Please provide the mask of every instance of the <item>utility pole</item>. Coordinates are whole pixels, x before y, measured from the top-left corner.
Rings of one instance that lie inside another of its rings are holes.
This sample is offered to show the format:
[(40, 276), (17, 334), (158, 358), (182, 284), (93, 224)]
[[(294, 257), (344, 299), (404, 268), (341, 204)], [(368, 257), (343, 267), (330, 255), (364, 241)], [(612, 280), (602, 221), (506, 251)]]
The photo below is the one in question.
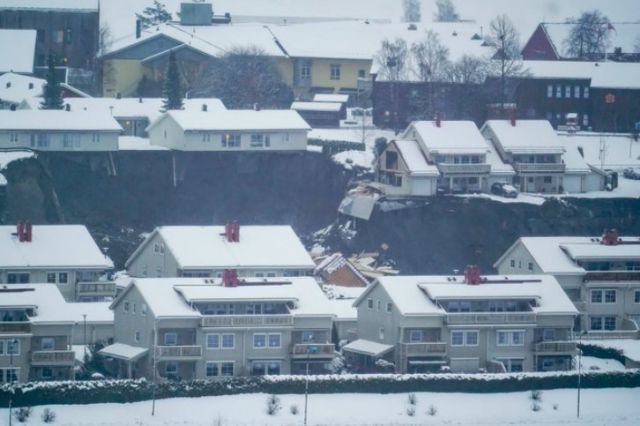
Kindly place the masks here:
[(87, 320), (87, 314), (82, 314), (83, 318), (83, 342), (84, 352), (83, 360), (84, 362), (87, 358), (87, 323), (86, 318)]
[(581, 339), (584, 332), (580, 331), (579, 333), (578, 348), (578, 370), (577, 393), (577, 418), (580, 418), (581, 390), (581, 365), (582, 351), (580, 347), (581, 345)]
[(157, 346), (157, 325), (154, 319), (153, 340), (153, 357), (152, 361), (153, 369), (152, 400), (152, 408), (151, 415), (154, 416), (155, 414), (156, 390), (157, 382), (157, 376), (156, 372), (157, 368), (156, 358)]

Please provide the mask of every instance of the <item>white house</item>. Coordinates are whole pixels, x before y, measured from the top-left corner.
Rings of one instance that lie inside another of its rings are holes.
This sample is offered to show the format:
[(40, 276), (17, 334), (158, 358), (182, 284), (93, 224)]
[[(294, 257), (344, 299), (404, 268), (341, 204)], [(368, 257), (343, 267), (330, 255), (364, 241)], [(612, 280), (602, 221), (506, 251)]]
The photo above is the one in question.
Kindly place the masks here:
[(115, 119), (107, 113), (99, 113), (79, 112), (60, 110), (0, 110), (0, 149), (22, 149), (26, 148), (38, 151), (118, 151), (118, 137), (122, 129)]
[(604, 183), (604, 176), (587, 164), (579, 153), (576, 147), (570, 145), (570, 141), (561, 139), (554, 130), (549, 122), (545, 120), (517, 120), (513, 118), (509, 120), (488, 120), (481, 129), (483, 136), (491, 142), (504, 162), (511, 164), (515, 170), (514, 185), (524, 192), (534, 192), (557, 193), (561, 192), (578, 193), (603, 189)]
[(389, 143), (382, 154), (377, 158), (376, 177), (377, 184), (382, 186), (384, 193), (388, 196), (431, 196), (436, 194), (438, 179), (440, 175), (435, 164), (428, 162), (417, 141), (413, 140), (396, 140)]
[(592, 336), (604, 338), (639, 337), (640, 311), (640, 237), (618, 237), (615, 231), (608, 231), (601, 237), (572, 237), (568, 236), (548, 237), (521, 237), (497, 260), (494, 266), (500, 274), (549, 274), (555, 276), (581, 314), (580, 327)]
[(105, 272), (113, 268), (113, 262), (103, 254), (85, 227), (80, 225), (33, 225), (21, 223), (17, 226), (0, 226), (0, 283), (8, 284), (45, 283), (57, 286), (65, 299), (72, 301), (95, 301), (115, 296), (115, 285), (101, 278)]
[(241, 226), (232, 224), (225, 226), (164, 226), (156, 228), (141, 244), (130, 257), (125, 265), (131, 277), (222, 277), (226, 270), (235, 270), (239, 277), (272, 277), (312, 275), (315, 268), (315, 264), (290, 226)]
[(191, 151), (295, 151), (306, 150), (309, 126), (295, 110), (247, 110), (197, 111), (173, 110), (164, 114), (150, 125), (147, 129), (152, 145), (160, 145), (174, 150)]
[[(0, 110), (5, 109), (38, 109), (42, 100), (43, 89), (47, 80), (30, 76), (19, 74), (12, 72), (8, 72), (0, 76)], [(62, 97), (66, 99), (74, 97), (89, 98), (89, 95), (74, 87), (62, 82), (60, 86), (62, 90)]]

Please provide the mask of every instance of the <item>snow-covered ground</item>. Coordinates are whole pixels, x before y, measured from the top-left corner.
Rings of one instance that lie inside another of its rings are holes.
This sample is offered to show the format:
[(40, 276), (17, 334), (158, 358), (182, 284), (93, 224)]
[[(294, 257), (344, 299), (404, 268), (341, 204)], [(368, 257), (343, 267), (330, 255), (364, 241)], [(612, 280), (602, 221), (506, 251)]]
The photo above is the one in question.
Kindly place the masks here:
[[(410, 407), (407, 394), (350, 394), (310, 395), (308, 401), (308, 425), (484, 425), (584, 425), (635, 426), (640, 424), (640, 388), (627, 389), (583, 389), (581, 395), (581, 419), (576, 419), (576, 389), (542, 391), (539, 411), (534, 411), (530, 392), (483, 394), (444, 393), (416, 393), (415, 415), (411, 416), (406, 412)], [(281, 409), (274, 417), (266, 414), (267, 394), (246, 394), (242, 395), (195, 398), (178, 398), (157, 401), (155, 417), (151, 416), (151, 401), (128, 404), (106, 404), (50, 406), (56, 414), (56, 424), (73, 426), (186, 425), (242, 425), (246, 426), (299, 425), (303, 423), (304, 395), (279, 395)], [(36, 407), (29, 421), (28, 425), (41, 425), (40, 416), (45, 407)], [(7, 418), (7, 409), (1, 409), (0, 416), (3, 420)], [(290, 408), (295, 405), (299, 412), (293, 415)]]
[(376, 139), (380, 137), (385, 137), (388, 141), (396, 138), (394, 131), (372, 128), (367, 128), (363, 129), (354, 127), (355, 128), (316, 128), (311, 130), (308, 135), (309, 139), (316, 139), (328, 141), (342, 141), (360, 143), (364, 141), (367, 146), (373, 148)]
[(589, 164), (604, 169), (612, 169), (620, 171), (627, 167), (636, 166), (640, 166), (640, 141), (635, 141), (629, 134), (603, 134), (588, 132), (581, 132), (573, 134), (560, 132), (559, 134), (562, 140), (564, 140), (568, 148), (572, 145), (582, 150), (584, 160)]
[(0, 152), (0, 171), (6, 168), (11, 162), (26, 158), (30, 158), (34, 156), (34, 152), (25, 150), (23, 151), (12, 151)]
[[(603, 372), (618, 371), (625, 371), (625, 366), (617, 360), (611, 359), (603, 359), (594, 357), (586, 356), (582, 356), (581, 359), (582, 371), (599, 371)], [(574, 364), (577, 368), (577, 357), (576, 355)]]
[(372, 170), (372, 165), (374, 158), (373, 153), (368, 149), (364, 151), (350, 150), (346, 151), (333, 155), (333, 159), (336, 163), (341, 164), (347, 169), (350, 170), (354, 167), (360, 167), (364, 169), (368, 169)]

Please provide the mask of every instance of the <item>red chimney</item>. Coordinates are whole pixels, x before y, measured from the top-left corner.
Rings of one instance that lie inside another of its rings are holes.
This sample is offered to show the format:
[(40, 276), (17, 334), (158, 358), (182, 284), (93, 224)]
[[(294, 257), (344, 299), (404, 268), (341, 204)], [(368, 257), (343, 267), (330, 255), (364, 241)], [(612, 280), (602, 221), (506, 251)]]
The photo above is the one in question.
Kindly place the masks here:
[(223, 273), (223, 283), (224, 287), (237, 287), (239, 282), (237, 270), (233, 269), (225, 269)]
[(481, 271), (479, 266), (475, 265), (470, 265), (465, 268), (464, 272), (465, 282), (470, 285), (479, 285), (481, 281)]
[(225, 230), (224, 235), (226, 239), (228, 242), (232, 242), (233, 241), (232, 232), (232, 224), (228, 223), (226, 223), (225, 226)]
[(601, 239), (601, 244), (609, 246), (613, 246), (618, 245), (621, 241), (621, 240), (616, 229), (613, 229), (609, 230), (605, 230)]
[(510, 123), (512, 127), (516, 127), (516, 124), (517, 120), (515, 111), (511, 111), (509, 116), (510, 118)]
[(440, 115), (439, 113), (435, 113), (434, 118), (435, 123), (436, 127), (440, 128), (441, 126), (441, 120)]
[(24, 229), (25, 242), (31, 242), (32, 240), (32, 225), (30, 221), (26, 221)]
[(235, 242), (239, 242), (240, 240), (240, 225), (236, 222), (234, 222), (232, 226), (233, 230), (233, 241)]
[(20, 220), (17, 224), (17, 233), (18, 241), (20, 242), (24, 242), (25, 238), (25, 234), (24, 223), (21, 221)]

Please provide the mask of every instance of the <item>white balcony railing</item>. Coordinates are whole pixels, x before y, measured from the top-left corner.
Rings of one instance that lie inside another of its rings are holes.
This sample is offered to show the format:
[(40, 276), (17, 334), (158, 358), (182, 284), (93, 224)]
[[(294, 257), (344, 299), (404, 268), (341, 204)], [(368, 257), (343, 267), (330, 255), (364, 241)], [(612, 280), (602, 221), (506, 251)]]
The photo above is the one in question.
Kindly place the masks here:
[(438, 163), (437, 166), (440, 172), (444, 174), (486, 174), (490, 173), (491, 168), (490, 164), (479, 163), (469, 164), (442, 163), (441, 163)]
[(332, 358), (335, 353), (335, 345), (328, 343), (321, 344), (313, 343), (301, 343), (299, 344), (293, 344), (291, 352), (292, 358), (300, 359), (304, 359), (311, 358), (309, 359), (320, 358)]
[(202, 327), (270, 327), (293, 326), (293, 316), (289, 315), (221, 315), (217, 316), (206, 316), (202, 318)]
[(22, 322), (23, 321), (8, 321), (6, 322), (0, 322), (0, 333), (31, 333), (31, 323), (26, 321)]
[(447, 348), (447, 344), (444, 342), (416, 342), (414, 343), (402, 343), (403, 349), (406, 356), (435, 355), (442, 355), (446, 354)]
[(186, 345), (182, 346), (157, 346), (157, 352), (158, 358), (163, 359), (176, 359), (199, 358), (202, 356), (202, 346), (190, 345)]
[(561, 163), (515, 163), (513, 166), (516, 172), (521, 173), (564, 173), (566, 169), (565, 164)]
[(494, 312), (489, 313), (448, 313), (446, 319), (449, 324), (528, 324), (532, 324), (536, 322), (536, 315), (532, 313)]
[(75, 352), (67, 350), (53, 350), (49, 351), (36, 351), (32, 352), (31, 361), (32, 365), (49, 366), (73, 366), (75, 362)]
[(557, 342), (539, 342), (534, 344), (534, 351), (538, 353), (545, 354), (570, 353), (575, 353), (577, 345), (576, 342), (559, 341)]
[(116, 292), (116, 284), (113, 282), (78, 282), (76, 286), (77, 291), (78, 295), (88, 296), (90, 295), (94, 295), (115, 296)]

